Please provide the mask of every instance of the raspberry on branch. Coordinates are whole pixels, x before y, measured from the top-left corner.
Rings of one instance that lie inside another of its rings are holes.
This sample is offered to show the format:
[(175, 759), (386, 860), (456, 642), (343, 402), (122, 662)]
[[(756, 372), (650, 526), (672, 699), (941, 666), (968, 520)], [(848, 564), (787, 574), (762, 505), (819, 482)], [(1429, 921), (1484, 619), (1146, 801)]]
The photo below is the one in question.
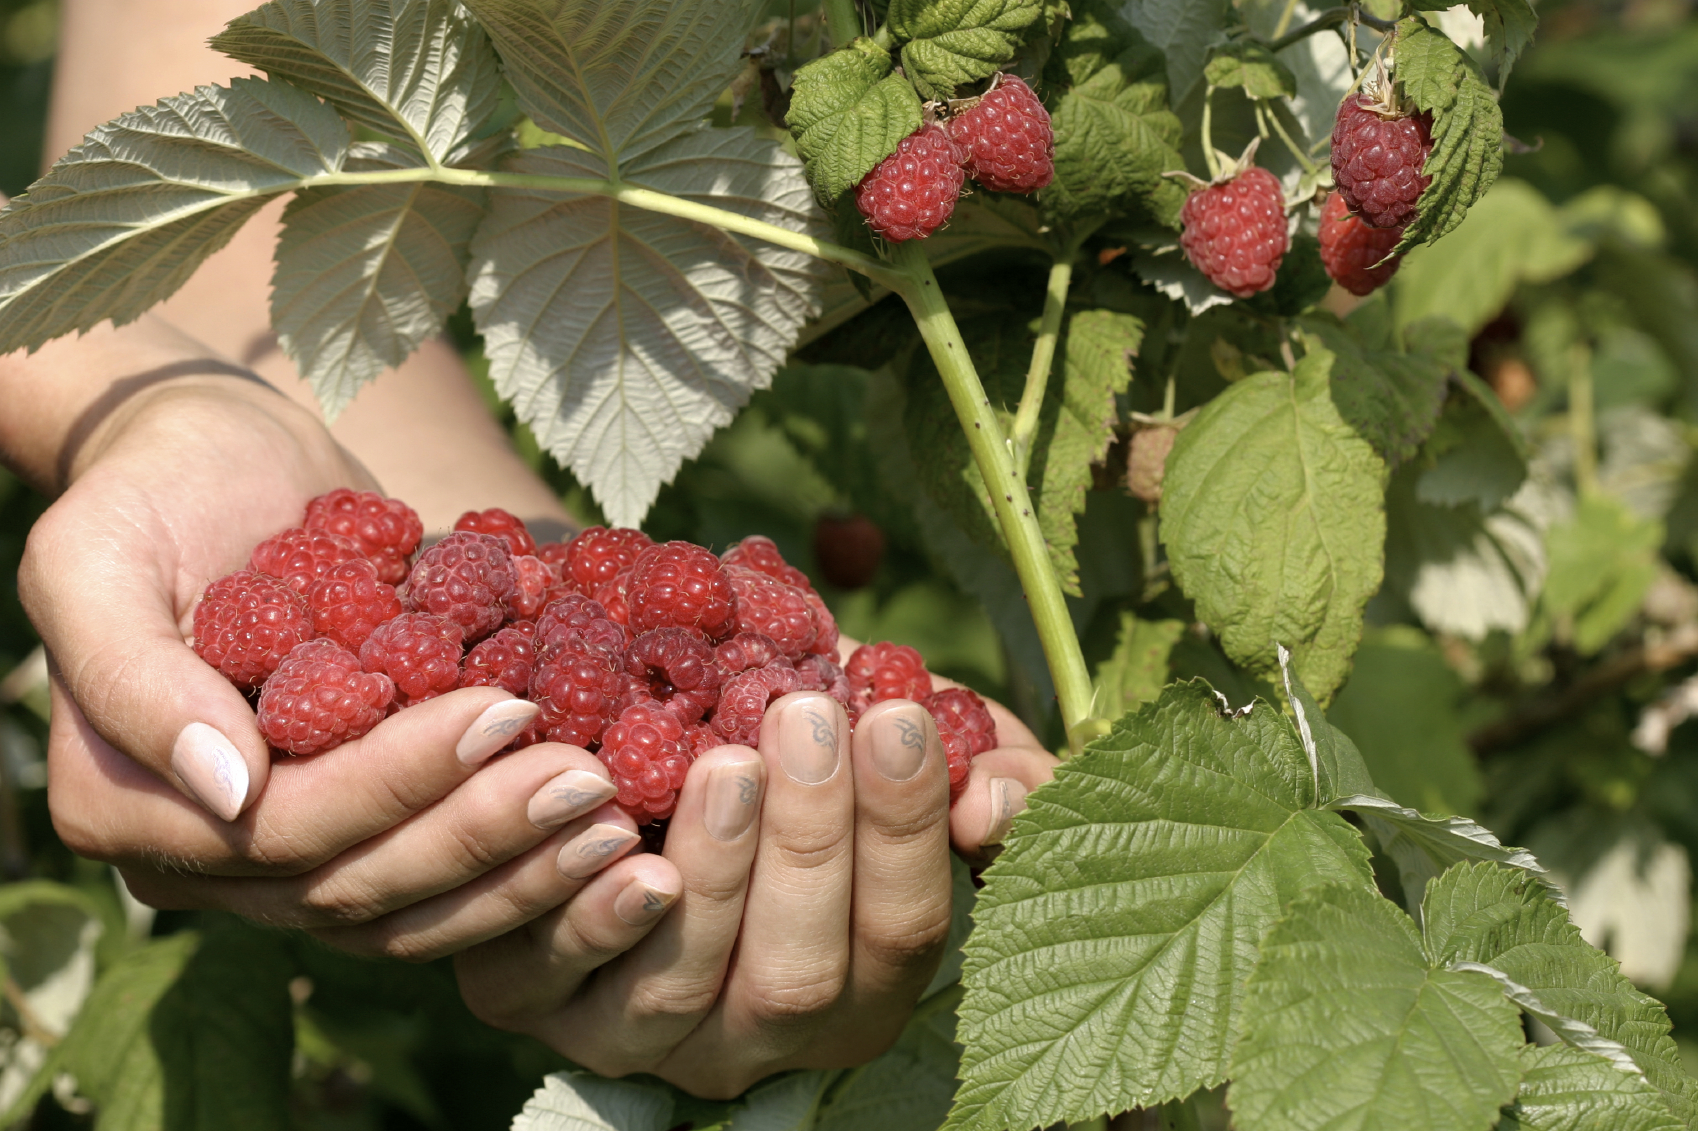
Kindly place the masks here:
[(532, 634), (516, 626), (504, 628), (474, 646), (465, 657), (459, 681), (459, 687), (486, 686), (500, 687), (519, 697), (528, 696), (535, 662)]
[(678, 790), (682, 788), (693, 758), (689, 742), (685, 739), (684, 724), (660, 705), (640, 703), (626, 708), (605, 732), (599, 754), (618, 789), (616, 800), (640, 825), (670, 817), (675, 810)]
[(414, 510), (399, 500), (386, 498), (377, 492), (357, 492), (342, 487), (308, 502), (303, 525), (308, 530), (335, 534), (353, 541), (378, 567), (380, 580), (396, 586), (407, 577), (407, 559), (418, 547), (423, 535), (422, 521)]
[(246, 689), (257, 687), (271, 675), (294, 648), (314, 636), (309, 609), (300, 594), (285, 581), (250, 570), (240, 570), (211, 582), (195, 610), (193, 619), (194, 651), (238, 687)]
[(1047, 186), (1054, 178), (1054, 137), (1050, 116), (1028, 85), (1016, 75), (1002, 74), (993, 88), (979, 98), (975, 105), (948, 120), (948, 133), (961, 151), (966, 174), (990, 191), (1027, 194)]
[(248, 568), (285, 581), (304, 596), (316, 580), (321, 577), (334, 565), (364, 556), (360, 547), (348, 538), (320, 531), (316, 532), (297, 527), (276, 534), (260, 543), (252, 552)]
[(1432, 150), (1430, 113), (1414, 114), (1384, 98), (1361, 92), (1345, 100), (1339, 108), (1332, 137), (1331, 159), (1335, 183), (1348, 208), (1374, 228), (1398, 228), (1413, 220), (1419, 198), (1432, 179), (1421, 173)]
[(1193, 192), (1183, 205), (1181, 244), (1190, 262), (1214, 285), (1238, 297), (1246, 298), (1272, 287), (1280, 264), (1290, 245), (1281, 186), (1271, 172), (1253, 165), (1236, 176)]
[(376, 565), (366, 558), (358, 557), (332, 566), (308, 589), (306, 596), (315, 632), (356, 653), (375, 629), (403, 612), (402, 605), (394, 587), (379, 581)]
[(875, 234), (893, 242), (926, 238), (950, 218), (965, 181), (961, 152), (942, 125), (929, 121), (898, 143), (897, 149), (868, 173), (853, 190), (857, 207)]
[(1405, 227), (1374, 228), (1350, 212), (1341, 193), (1333, 192), (1328, 195), (1322, 209), (1318, 234), (1322, 262), (1330, 277), (1355, 296), (1365, 296), (1384, 284), (1396, 273), (1402, 256), (1386, 258), (1402, 236)]
[(264, 686), (257, 709), (257, 725), (270, 745), (295, 756), (317, 753), (364, 735), (383, 720), (396, 691), (386, 675), (362, 671), (358, 658), (331, 640), (306, 641), (292, 650)]
[(695, 628), (714, 640), (728, 635), (733, 631), (736, 596), (718, 558), (706, 549), (687, 542), (674, 541), (642, 551), (626, 584), (630, 628), (639, 633), (662, 627)]
[(498, 629), (506, 618), (506, 604), (515, 587), (513, 560), (504, 540), (494, 536), (469, 532), (452, 533), (422, 553), (408, 577), (401, 597), (409, 612), (427, 612), (446, 618), (460, 627), (467, 641), (476, 641)]
[(481, 512), (469, 511), (461, 515), (454, 524), (453, 531), (481, 533), (499, 537), (506, 542), (511, 553), (515, 558), (526, 555), (536, 555), (538, 547), (522, 520), (504, 509), (496, 507), (487, 509)]
[(621, 572), (634, 564), (639, 554), (654, 545), (651, 539), (636, 529), (593, 526), (578, 534), (559, 551), (564, 581), (579, 592), (592, 597)]
[(403, 706), (409, 706), (455, 689), (458, 685), (463, 648), (463, 634), (459, 626), (443, 617), (427, 613), (404, 613), (376, 628), (360, 648), (360, 664), (366, 671), (385, 674), (394, 682), (398, 700)]

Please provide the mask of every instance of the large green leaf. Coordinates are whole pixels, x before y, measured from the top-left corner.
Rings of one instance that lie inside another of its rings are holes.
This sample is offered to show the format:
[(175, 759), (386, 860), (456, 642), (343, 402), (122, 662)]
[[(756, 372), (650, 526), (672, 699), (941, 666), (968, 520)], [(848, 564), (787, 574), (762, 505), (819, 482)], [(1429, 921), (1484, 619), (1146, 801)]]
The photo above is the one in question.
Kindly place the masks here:
[(1662, 523), (1635, 515), (1616, 499), (1595, 495), (1582, 497), (1571, 520), (1553, 525), (1546, 534), (1549, 568), (1542, 597), (1542, 610), (1567, 623), (1574, 648), (1583, 655), (1592, 655), (1605, 646), (1636, 612), (1659, 571), (1658, 550), (1664, 540)]
[(1093, 713), (1105, 717), (1118, 717), (1156, 699), (1168, 681), (1169, 657), (1174, 645), (1185, 631), (1185, 623), (1177, 620), (1149, 621), (1140, 619), (1132, 611), (1122, 611), (1115, 651), (1100, 664), (1095, 674)]
[(1339, 797), (1328, 804), (1330, 809), (1354, 811), (1379, 843), (1381, 850), (1397, 864), (1405, 896), (1412, 909), (1418, 905), (1429, 882), (1454, 864), (1466, 861), (1491, 861), (1526, 871), (1556, 891), (1539, 861), (1525, 849), (1502, 845), (1493, 833), (1467, 817), (1430, 817), (1380, 797), (1361, 795)]
[(1290, 647), (1302, 679), (1324, 703), (1343, 680), (1361, 632), (1363, 605), (1380, 586), (1383, 560), (1385, 464), (1340, 416), (1330, 394), (1333, 354), (1313, 348), (1292, 373), (1266, 372), (1239, 381), (1206, 405), (1177, 439), (1167, 462), (1161, 505), (1162, 531), (1175, 578), (1196, 604), (1198, 617), (1218, 633), (1230, 657), (1253, 671), (1271, 673), (1277, 666), (1276, 647)]
[(893, 71), (889, 52), (864, 37), (797, 70), (793, 81), (787, 118), (810, 180), (822, 200), (834, 201), (856, 185), (906, 137), (921, 126), (920, 102), (911, 85)]
[(500, 93), (500, 66), (485, 34), (455, 0), (273, 0), (237, 19), (211, 41), (214, 48), (327, 100), (354, 123), (416, 148), (422, 156), (448, 160), (496, 109)]
[(1546, 1047), (1526, 1046), (1522, 1052), (1523, 1075), (1515, 1104), (1498, 1126), (1498, 1131), (1682, 1131), (1686, 1125), (1673, 1117), (1657, 1092), (1640, 1075), (1623, 1073), (1603, 1059), (1577, 1049), (1558, 1045)]
[(1120, 13), (1151, 43), (1161, 50), (1164, 56), (1174, 103), (1184, 102), (1202, 76), (1209, 49), (1219, 38), (1229, 10), (1228, 0), (1120, 0)]
[(1268, 934), (1246, 991), (1240, 1040), (1234, 1052), (1228, 1102), (1241, 1131), (1369, 1131), (1488, 1131), (1515, 1094), (1520, 1078), (1519, 1050), (1524, 1042), (1518, 1015), (1491, 979), (1479, 973), (1450, 971), (1431, 961), (1411, 920), (1381, 896), (1360, 885), (1333, 885), (1303, 896)]
[(1042, 0), (891, 0), (887, 17), (890, 30), (902, 44), (901, 55), (905, 73), (923, 95), (931, 99), (953, 99), (957, 86), (986, 78), (1011, 61), (1028, 28), (1044, 13)]
[(71, 331), (85, 331), (107, 319), (124, 325), (173, 293), (267, 201), (340, 169), (348, 146), (347, 126), (331, 108), (296, 88), (259, 79), (235, 79), (229, 88), (206, 86), (133, 111), (95, 129), (24, 194), (0, 210), (0, 354), (41, 345)]
[(1329, 881), (1368, 886), (1367, 856), (1357, 834), (1336, 815), (1315, 811), (1312, 767), (1292, 726), (1276, 709), (1259, 700), (1246, 714), (1226, 716), (1208, 684), (1195, 681), (1174, 686), (1058, 769), (1055, 780), (1033, 792), (1002, 855), (985, 874), (967, 954), (958, 1037), (964, 1046), (962, 1084), (948, 1128), (1013, 1131), (1162, 1103), (1223, 1081), (1245, 977), (1255, 960), (1260, 938), (1291, 898)]
[[(1468, 0), (1468, 8), (1482, 19), (1485, 38), (1492, 58), (1499, 66), (1500, 84), (1507, 78), (1510, 69), (1519, 56), (1531, 42), (1537, 23), (1537, 16), (1528, 0)], [(1447, 0), (1412, 0), (1410, 8), (1420, 11), (1441, 11), (1454, 5)]]
[(1242, 88), (1247, 98), (1252, 100), (1290, 98), (1297, 96), (1296, 80), (1289, 68), (1262, 45), (1252, 40), (1244, 40), (1217, 47), (1205, 68), (1205, 78), (1209, 85), (1218, 88)]
[(1341, 321), (1318, 314), (1301, 320), (1304, 330), (1335, 356), (1332, 374), (1332, 398), (1341, 415), (1393, 467), (1411, 458), (1438, 422), (1453, 366), (1435, 351), (1421, 348), (1428, 340), (1417, 331), (1406, 336), (1406, 349), (1374, 349), (1358, 341)]

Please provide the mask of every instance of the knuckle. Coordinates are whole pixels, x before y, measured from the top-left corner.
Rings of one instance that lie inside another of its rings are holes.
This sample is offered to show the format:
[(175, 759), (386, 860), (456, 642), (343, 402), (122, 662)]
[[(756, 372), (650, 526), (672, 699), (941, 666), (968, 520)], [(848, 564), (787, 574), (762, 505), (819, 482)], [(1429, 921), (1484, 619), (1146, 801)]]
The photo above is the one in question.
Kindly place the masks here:
[(778, 865), (798, 871), (810, 871), (828, 866), (840, 860), (852, 847), (852, 825), (848, 822), (829, 822), (810, 828), (788, 830), (774, 840), (772, 846)]
[(940, 956), (948, 938), (949, 922), (946, 916), (940, 920), (930, 917), (914, 923), (895, 926), (890, 929), (872, 933), (861, 939), (859, 945), (870, 959), (886, 967), (904, 969), (933, 964)]
[(718, 982), (681, 984), (676, 982), (661, 983), (645, 981), (633, 986), (629, 996), (629, 1008), (635, 1016), (650, 1019), (665, 1018), (686, 1019), (704, 1016), (711, 1010), (719, 994)]
[(433, 961), (446, 953), (438, 940), (424, 934), (409, 932), (399, 932), (392, 934), (383, 934), (378, 940), (378, 951), (385, 957), (415, 964), (421, 964)]
[(841, 999), (845, 987), (846, 961), (832, 969), (816, 972), (812, 977), (802, 977), (779, 984), (768, 984), (756, 987), (750, 996), (749, 1009), (758, 1024), (780, 1026), (810, 1021), (829, 1010)]
[(360, 890), (346, 881), (325, 880), (303, 886), (299, 896), (299, 904), (316, 921), (324, 925), (357, 926), (369, 923), (381, 913), (370, 893)]

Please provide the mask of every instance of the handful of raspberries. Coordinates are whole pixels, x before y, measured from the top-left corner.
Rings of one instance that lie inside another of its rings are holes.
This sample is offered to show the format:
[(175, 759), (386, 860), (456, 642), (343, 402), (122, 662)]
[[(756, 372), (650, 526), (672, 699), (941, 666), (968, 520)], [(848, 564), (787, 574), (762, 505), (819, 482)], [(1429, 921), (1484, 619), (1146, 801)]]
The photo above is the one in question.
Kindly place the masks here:
[(237, 687), (257, 694), (258, 727), (275, 750), (292, 756), (319, 753), (365, 734), (390, 714), (460, 687), (495, 686), (538, 703), (540, 712), (512, 748), (553, 740), (597, 752), (618, 787), (617, 801), (640, 825), (669, 818), (694, 757), (723, 743), (755, 744), (766, 709), (778, 697), (796, 691), (823, 691), (843, 704), (852, 722), (879, 700), (911, 698), (931, 711), (947, 754), (953, 804), (965, 786), (971, 759), (996, 745), (995, 723), (981, 698), (967, 689), (935, 690), (918, 651), (888, 642), (860, 647), (838, 667), (838, 626), (805, 575), (784, 561), (772, 540), (752, 535), (717, 555), (684, 541), (655, 544), (638, 530), (591, 527), (568, 542), (538, 545), (518, 518), (498, 508), (462, 515), (449, 536), (417, 555), (423, 525), (410, 506), (374, 493), (340, 489), (309, 502), (302, 525), (273, 535), (254, 549), (248, 567), (209, 583), (195, 612), (193, 648)]

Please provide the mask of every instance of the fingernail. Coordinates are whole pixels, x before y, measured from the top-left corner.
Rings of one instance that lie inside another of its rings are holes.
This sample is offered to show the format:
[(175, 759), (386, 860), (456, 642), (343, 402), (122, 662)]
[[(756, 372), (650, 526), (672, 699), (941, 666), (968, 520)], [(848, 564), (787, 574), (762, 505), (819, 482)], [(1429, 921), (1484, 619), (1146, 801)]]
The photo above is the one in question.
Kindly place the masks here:
[(983, 842), (987, 845), (1001, 844), (1011, 828), (1013, 820), (1025, 807), (1027, 791), (1023, 784), (1017, 780), (1008, 778), (992, 778), (989, 784), (992, 818)]
[(554, 829), (588, 812), (617, 794), (617, 786), (594, 773), (572, 769), (550, 780), (533, 795), (527, 806), (527, 815), (532, 824), (541, 829)]
[(568, 879), (585, 879), (598, 871), (620, 855), (639, 839), (638, 834), (616, 825), (597, 823), (562, 847), (557, 858), (557, 870)]
[(872, 738), (872, 762), (881, 775), (894, 782), (907, 782), (919, 773), (924, 763), (927, 744), (924, 722), (920, 717), (921, 710), (917, 708), (895, 708), (881, 715), (876, 721)]
[(708, 832), (715, 840), (728, 841), (738, 839), (749, 827), (755, 814), (760, 794), (761, 763), (756, 760), (717, 766), (710, 774), (706, 799), (704, 820)]
[(794, 701), (786, 707), (779, 726), (780, 762), (787, 775), (797, 783), (810, 785), (826, 781), (835, 773), (839, 759), (836, 714), (830, 699), (812, 697)]
[(613, 907), (616, 914), (622, 921), (633, 926), (643, 926), (652, 922), (665, 912), (678, 898), (678, 893), (668, 893), (655, 890), (641, 880), (633, 879), (615, 899)]
[(465, 732), (456, 747), (456, 753), (460, 761), (468, 767), (478, 766), (508, 744), (537, 714), (540, 709), (537, 704), (526, 700), (514, 698), (494, 704), (481, 713)]
[(245, 760), (226, 736), (209, 724), (194, 722), (184, 727), (175, 740), (171, 760), (171, 768), (203, 806), (225, 821), (233, 821), (240, 813), (247, 798), (250, 780)]

